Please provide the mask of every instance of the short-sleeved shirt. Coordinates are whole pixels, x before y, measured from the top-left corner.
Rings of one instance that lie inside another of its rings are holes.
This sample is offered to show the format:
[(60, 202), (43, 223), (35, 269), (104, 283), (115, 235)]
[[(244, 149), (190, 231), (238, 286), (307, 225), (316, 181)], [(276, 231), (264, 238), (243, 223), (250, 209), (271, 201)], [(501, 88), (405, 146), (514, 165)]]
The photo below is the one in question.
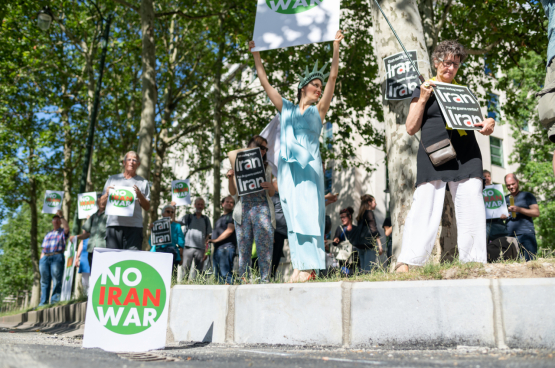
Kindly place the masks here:
[(357, 226), (356, 225), (352, 225), (352, 229), (351, 230), (347, 230), (347, 226), (346, 226), (341, 225), (336, 228), (334, 239), (338, 237), (341, 242), (347, 240), (348, 240), (352, 243), (351, 244), (356, 243), (357, 230)]
[(192, 248), (205, 249), (205, 241), (207, 234), (212, 234), (212, 229), (210, 221), (207, 217), (203, 215), (199, 218), (194, 214), (188, 214), (181, 219), (181, 223), (184, 235), (185, 235), (185, 246)]
[(99, 213), (97, 212), (90, 216), (83, 226), (83, 230), (90, 234), (90, 235), (87, 247), (87, 252), (92, 254), (95, 248), (106, 248), (106, 238), (107, 216), (105, 212)]
[[(117, 174), (109, 177), (104, 187), (103, 194), (105, 194), (109, 186), (121, 186), (130, 187), (137, 186), (146, 199), (150, 201), (150, 185), (148, 181), (142, 177), (138, 175), (128, 179), (125, 179), (124, 174)], [(107, 227), (123, 226), (126, 227), (134, 227), (143, 228), (143, 221), (142, 212), (138, 198), (135, 202), (134, 212), (132, 217), (118, 216), (109, 215), (107, 221)]]
[[(517, 213), (514, 220), (510, 214), (507, 221), (507, 229), (509, 236), (514, 236), (515, 233), (519, 235), (528, 233), (535, 232), (535, 230), (532, 218), (521, 213)], [(532, 193), (520, 191), (515, 197), (514, 200), (516, 206), (528, 209), (530, 208), (530, 205), (537, 204), (536, 198)], [(510, 205), (510, 197), (508, 194), (506, 197), (506, 203)]]
[(64, 230), (65, 229), (61, 227), (56, 230), (53, 230), (46, 234), (43, 240), (42, 247), (42, 253), (49, 253), (62, 252), (65, 250), (67, 235)]
[[(212, 239), (216, 239), (227, 229), (229, 224), (234, 224), (232, 213), (228, 213), (221, 216), (215, 223), (214, 228), (212, 232)], [(218, 248), (222, 246), (237, 246), (237, 241), (235, 229), (232, 234), (228, 237), (222, 241), (213, 243), (215, 248)]]
[[(466, 130), (464, 136), (457, 130), (448, 131), (435, 95), (431, 95), (425, 106), (421, 129), (421, 141), (417, 155), (417, 175), (416, 186), (422, 183), (438, 180), (445, 182), (454, 182), (470, 178), (483, 178), (482, 158), (480, 149), (476, 140), (474, 131)], [(451, 160), (437, 167), (433, 165), (424, 148), (448, 138), (450, 138), (457, 155), (456, 159)], [(413, 92), (412, 98), (416, 98), (420, 97), (420, 85)]]

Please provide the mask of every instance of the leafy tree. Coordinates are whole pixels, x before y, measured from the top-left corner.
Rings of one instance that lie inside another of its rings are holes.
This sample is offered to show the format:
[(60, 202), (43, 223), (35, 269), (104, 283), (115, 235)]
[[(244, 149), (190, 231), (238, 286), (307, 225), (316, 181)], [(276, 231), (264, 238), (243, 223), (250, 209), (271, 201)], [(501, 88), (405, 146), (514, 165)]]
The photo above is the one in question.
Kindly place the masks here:
[(531, 51), (526, 55), (517, 60), (519, 67), (514, 67), (506, 71), (506, 75), (499, 80), (499, 88), (506, 91), (507, 101), (501, 108), (507, 122), (511, 125), (515, 142), (511, 159), (511, 163), (520, 163), (517, 172), (520, 181), (520, 190), (529, 191), (537, 197), (540, 210), (540, 217), (534, 220), (540, 247), (555, 249), (555, 235), (552, 230), (555, 222), (555, 178), (553, 174), (552, 163), (554, 146), (547, 138), (545, 130), (539, 121), (537, 110), (537, 100), (535, 93), (541, 90), (546, 73), (545, 64), (545, 50), (540, 54)]

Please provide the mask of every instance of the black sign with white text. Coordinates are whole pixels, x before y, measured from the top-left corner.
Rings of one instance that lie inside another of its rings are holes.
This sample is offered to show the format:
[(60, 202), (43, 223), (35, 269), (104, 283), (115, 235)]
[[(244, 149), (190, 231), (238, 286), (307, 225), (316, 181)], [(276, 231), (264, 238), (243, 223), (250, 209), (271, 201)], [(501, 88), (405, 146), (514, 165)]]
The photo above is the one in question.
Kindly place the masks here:
[(480, 130), (482, 127), (475, 127), (475, 123), (481, 123), (484, 119), (482, 114), (480, 105), (470, 90), (465, 86), (444, 83), (438, 82), (434, 82), (436, 85), (435, 91), (437, 100), (448, 127), (460, 130)]
[[(418, 78), (419, 72), (414, 70), (404, 51), (384, 58), (385, 69), (386, 73), (386, 85), (385, 100), (402, 100), (411, 98), (413, 92), (420, 83)], [(408, 51), (408, 52), (415, 65), (417, 65), (417, 54), (415, 50)]]
[(254, 148), (238, 152), (235, 161), (235, 174), (237, 190), (239, 196), (255, 193), (265, 189), (260, 186), (261, 182), (265, 182), (265, 170), (260, 148)]
[(165, 217), (161, 219), (154, 222), (151, 234), (151, 246), (156, 246), (170, 244), (172, 243), (171, 230), (171, 222), (170, 218)]

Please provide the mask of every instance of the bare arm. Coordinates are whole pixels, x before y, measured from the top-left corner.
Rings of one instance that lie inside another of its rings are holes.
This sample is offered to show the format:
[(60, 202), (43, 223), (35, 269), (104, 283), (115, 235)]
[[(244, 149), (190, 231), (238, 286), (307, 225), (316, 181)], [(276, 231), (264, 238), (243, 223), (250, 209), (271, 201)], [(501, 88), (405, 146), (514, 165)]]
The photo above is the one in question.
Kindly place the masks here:
[(340, 42), (344, 37), (340, 29), (336, 34), (336, 39), (333, 43), (333, 56), (331, 68), (329, 77), (321, 99), (317, 105), (317, 106), (321, 119), (323, 125), (325, 122), (325, 116), (328, 111), (333, 97), (335, 86), (336, 81), (338, 76), (339, 58), (339, 50)]
[(235, 225), (230, 223), (231, 224), (228, 224), (227, 228), (217, 239), (213, 239), (209, 240), (209, 242), (214, 243), (216, 243), (224, 240), (231, 236), (232, 234), (235, 230)]
[(511, 212), (516, 212), (531, 217), (539, 217), (540, 215), (539, 206), (536, 204), (531, 204), (529, 209), (521, 207), (515, 206), (509, 206), (508, 209)]
[(139, 188), (135, 185), (134, 185), (133, 189), (134, 188), (136, 195), (136, 196), (142, 209), (146, 210), (144, 211), (149, 211), (150, 207), (150, 202), (142, 193)]
[(63, 219), (63, 214), (61, 210), (58, 210), (56, 213), (60, 218), (62, 228), (64, 229), (64, 232), (67, 236), (69, 233), (69, 225), (66, 219), (64, 217)]
[(234, 175), (234, 170), (232, 169), (227, 172), (228, 182), (228, 184), (230, 195), (236, 195), (237, 191), (235, 184)]
[(390, 226), (384, 226), (385, 234), (385, 236), (389, 237), (390, 235), (391, 237), (392, 231), (392, 227)]
[(260, 53), (251, 51), (251, 49), (255, 47), (254, 41), (249, 41), (249, 50), (253, 56), (258, 77), (263, 88), (270, 99), (279, 112), (281, 112), (283, 103), (282, 98), (275, 88), (271, 86), (269, 82), (264, 68), (261, 60)]
[(423, 84), (420, 89), (420, 96), (412, 99), (409, 111), (406, 122), (406, 129), (408, 134), (412, 136), (420, 130), (422, 123), (425, 107), (433, 91), (432, 86), (436, 85), (431, 81), (427, 81), (431, 87), (425, 87)]

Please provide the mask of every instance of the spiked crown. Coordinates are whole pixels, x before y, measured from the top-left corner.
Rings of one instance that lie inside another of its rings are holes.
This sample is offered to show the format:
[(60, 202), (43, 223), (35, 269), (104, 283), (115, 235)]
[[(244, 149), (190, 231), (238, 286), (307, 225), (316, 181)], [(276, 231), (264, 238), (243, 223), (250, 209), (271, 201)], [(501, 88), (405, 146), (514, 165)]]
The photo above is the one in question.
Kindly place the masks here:
[(325, 79), (329, 76), (330, 72), (323, 74), (328, 64), (327, 62), (319, 71), (318, 68), (318, 61), (316, 61), (313, 69), (310, 73), (307, 65), (306, 67), (304, 77), (300, 74), (300, 79), (298, 87), (299, 91), (311, 81), (315, 79), (319, 79), (322, 81), (322, 85), (325, 86), (326, 84)]

